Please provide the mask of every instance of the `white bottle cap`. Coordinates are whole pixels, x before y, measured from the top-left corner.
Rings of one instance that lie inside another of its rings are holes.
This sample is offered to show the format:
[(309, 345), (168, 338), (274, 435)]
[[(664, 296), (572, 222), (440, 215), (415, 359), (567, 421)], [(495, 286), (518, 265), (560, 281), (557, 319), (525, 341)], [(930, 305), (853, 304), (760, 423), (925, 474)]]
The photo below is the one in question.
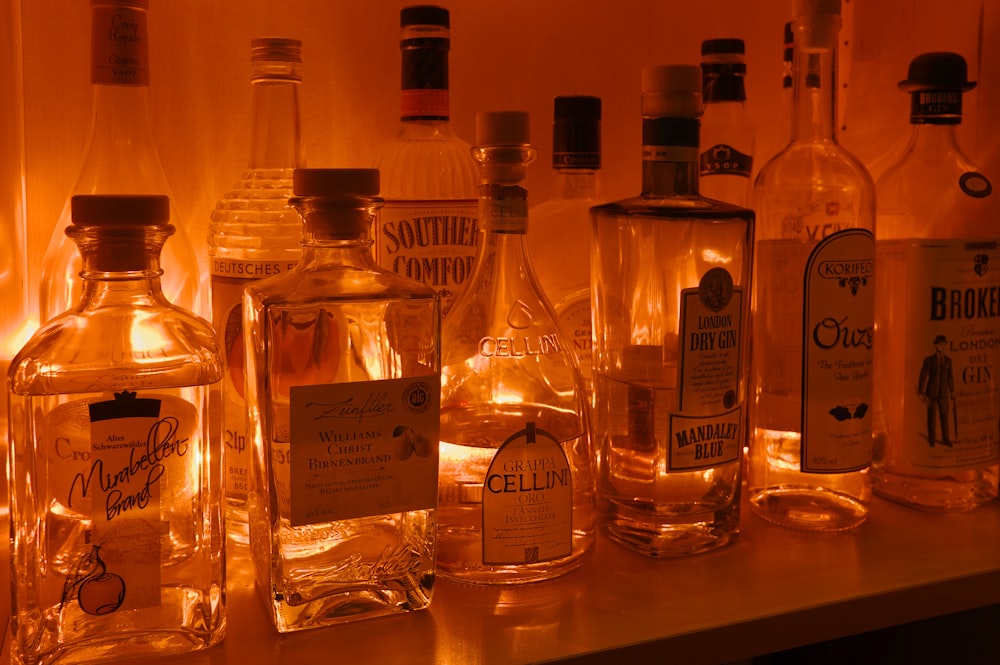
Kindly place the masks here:
[(493, 112), (479, 112), (476, 116), (476, 146), (522, 146), (530, 144), (530, 118), (529, 113), (521, 111), (497, 111)]
[(697, 118), (703, 113), (702, 93), (702, 71), (698, 65), (656, 65), (644, 67), (642, 71), (642, 116), (647, 117), (664, 116)]

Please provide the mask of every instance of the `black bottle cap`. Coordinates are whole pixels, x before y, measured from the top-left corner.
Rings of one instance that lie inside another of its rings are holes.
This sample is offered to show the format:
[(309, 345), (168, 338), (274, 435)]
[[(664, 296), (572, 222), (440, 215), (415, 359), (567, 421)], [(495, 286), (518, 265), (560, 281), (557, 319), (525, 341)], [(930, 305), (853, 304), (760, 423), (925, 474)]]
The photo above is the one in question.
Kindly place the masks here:
[(592, 96), (557, 96), (554, 101), (553, 152), (553, 168), (599, 169), (600, 165), (601, 150), (600, 143), (601, 98)]
[(362, 197), (375, 197), (379, 195), (380, 177), (379, 169), (361, 168), (302, 168), (293, 170), (293, 192), (296, 196), (341, 198)]
[(726, 54), (745, 54), (745, 44), (742, 39), (734, 38), (719, 38), (715, 39), (704, 40), (701, 45), (701, 55)]
[(166, 224), (169, 220), (169, 198), (164, 195), (90, 195), (74, 195), (71, 200), (71, 216), (73, 224), (79, 226), (145, 226)]
[(917, 56), (910, 62), (907, 78), (899, 83), (899, 89), (908, 92), (915, 92), (921, 90), (938, 90), (967, 91), (973, 89), (978, 83), (967, 81), (967, 63), (962, 55), (951, 52), (929, 52)]
[(400, 27), (404, 28), (408, 26), (419, 25), (432, 25), (450, 29), (450, 23), (449, 10), (442, 7), (430, 5), (417, 5), (405, 7), (401, 10), (400, 17)]

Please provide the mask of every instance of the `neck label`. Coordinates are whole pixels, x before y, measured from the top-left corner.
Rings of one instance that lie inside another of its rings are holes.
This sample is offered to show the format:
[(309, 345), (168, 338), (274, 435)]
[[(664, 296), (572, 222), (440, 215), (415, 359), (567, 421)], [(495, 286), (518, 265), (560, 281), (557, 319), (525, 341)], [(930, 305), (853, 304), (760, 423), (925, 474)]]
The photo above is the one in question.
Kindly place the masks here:
[(125, 7), (97, 6), (92, 9), (92, 65), (91, 82), (95, 84), (116, 85), (149, 85), (147, 15), (145, 11)]

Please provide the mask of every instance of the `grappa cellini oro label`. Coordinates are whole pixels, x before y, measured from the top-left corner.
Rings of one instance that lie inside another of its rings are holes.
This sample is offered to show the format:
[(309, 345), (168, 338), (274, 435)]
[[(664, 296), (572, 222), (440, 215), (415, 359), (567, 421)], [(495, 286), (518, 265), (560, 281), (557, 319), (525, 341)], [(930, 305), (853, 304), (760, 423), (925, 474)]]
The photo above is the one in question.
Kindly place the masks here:
[(548, 432), (535, 426), (535, 422), (527, 422), (525, 428), (513, 434), (501, 445), (490, 464), (483, 486), (483, 563), (487, 565), (509, 565), (528, 564), (559, 559), (572, 554), (572, 480), (569, 462), (558, 440)]
[(837, 473), (863, 469), (870, 465), (872, 456), (872, 420), (874, 305), (874, 238), (870, 230), (851, 228), (828, 235), (815, 246), (806, 264), (804, 275), (802, 393), (802, 432), (801, 471), (817, 473)]

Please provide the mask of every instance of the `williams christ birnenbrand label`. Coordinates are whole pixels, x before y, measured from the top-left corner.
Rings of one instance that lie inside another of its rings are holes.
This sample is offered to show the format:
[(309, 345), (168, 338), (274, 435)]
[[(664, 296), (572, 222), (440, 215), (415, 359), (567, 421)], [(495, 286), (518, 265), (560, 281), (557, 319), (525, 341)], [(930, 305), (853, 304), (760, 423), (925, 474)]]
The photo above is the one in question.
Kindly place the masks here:
[(852, 228), (828, 235), (815, 246), (806, 264), (804, 279), (802, 391), (802, 438), (801, 471), (818, 473), (837, 473), (863, 469), (870, 465), (872, 456), (872, 425), (871, 404), (873, 387), (874, 283), (874, 240), (872, 232), (864, 229)]
[(437, 291), (441, 299), (442, 316), (447, 313), (466, 284), (471, 274), (476, 251), (478, 202), (471, 199), (450, 201), (387, 201), (380, 212), (376, 245), (378, 264), (384, 268), (426, 284)]
[(288, 505), (292, 527), (393, 513), (433, 509), (437, 501), (439, 418), (439, 376), (290, 387), (291, 406)]
[(682, 290), (678, 406), (679, 412), (670, 414), (670, 444), (667, 461), (667, 471), (686, 471), (737, 461), (742, 439), (743, 409), (739, 399), (739, 387), (742, 345), (744, 295), (742, 289), (735, 287), (730, 273), (722, 268), (712, 268), (703, 275), (698, 287)]
[(906, 332), (890, 342), (905, 345), (902, 442), (908, 464), (928, 469), (950, 469), (996, 463), (1000, 458), (1000, 384), (1000, 251), (997, 240), (904, 240), (893, 244), (902, 254), (909, 278), (906, 292), (897, 295), (907, 300), (907, 320), (898, 322), (897, 330)]

